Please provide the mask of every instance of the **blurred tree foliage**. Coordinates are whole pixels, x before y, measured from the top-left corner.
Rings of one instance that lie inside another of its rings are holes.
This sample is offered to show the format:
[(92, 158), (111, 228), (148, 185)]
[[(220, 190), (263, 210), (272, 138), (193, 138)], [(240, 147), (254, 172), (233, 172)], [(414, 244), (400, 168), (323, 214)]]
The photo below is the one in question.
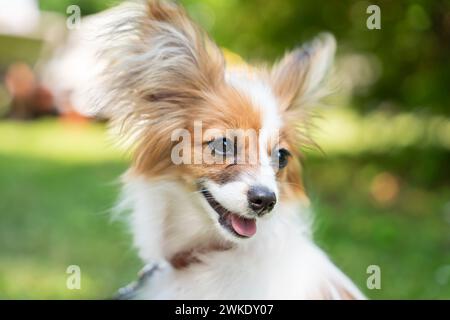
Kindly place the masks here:
[[(449, 101), (450, 77), (450, 1), (403, 0), (391, 1), (356, 1), (344, 0), (338, 1), (274, 0), (181, 0), (193, 17), (209, 31), (219, 44), (251, 60), (273, 61), (287, 50), (298, 45), (324, 30), (330, 31), (337, 37), (340, 53), (356, 53), (370, 56), (378, 69), (380, 74), (375, 83), (366, 89), (354, 92), (355, 108), (362, 112), (372, 111), (382, 105), (388, 105), (391, 111), (417, 111), (450, 115)], [(106, 8), (118, 2), (113, 0), (41, 0), (41, 9), (54, 10), (64, 13), (69, 4), (79, 4), (83, 14), (90, 14)], [(381, 10), (381, 30), (369, 30), (366, 26), (366, 21), (370, 14), (366, 13), (367, 7), (372, 4), (377, 4)]]
[(39, 0), (39, 6), (41, 10), (51, 11), (55, 11), (60, 13), (65, 14), (68, 7), (72, 5), (76, 5), (80, 7), (82, 15), (88, 15), (93, 14), (106, 9), (115, 5), (121, 1), (111, 0)]

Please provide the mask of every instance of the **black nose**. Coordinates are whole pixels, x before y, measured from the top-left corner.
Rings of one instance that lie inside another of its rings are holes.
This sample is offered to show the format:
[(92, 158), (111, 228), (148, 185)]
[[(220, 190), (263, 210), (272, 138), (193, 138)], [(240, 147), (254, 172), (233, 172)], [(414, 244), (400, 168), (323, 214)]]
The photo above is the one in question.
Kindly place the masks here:
[(247, 196), (248, 198), (249, 207), (259, 215), (259, 216), (269, 212), (272, 210), (276, 202), (276, 196), (274, 192), (267, 188), (263, 186), (254, 186), (249, 189)]

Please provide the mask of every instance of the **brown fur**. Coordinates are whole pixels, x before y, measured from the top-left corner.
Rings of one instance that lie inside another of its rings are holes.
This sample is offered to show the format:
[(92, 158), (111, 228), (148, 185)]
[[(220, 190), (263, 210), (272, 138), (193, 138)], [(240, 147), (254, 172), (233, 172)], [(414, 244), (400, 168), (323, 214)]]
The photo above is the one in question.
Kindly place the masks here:
[[(194, 121), (202, 121), (204, 131), (210, 128), (222, 130), (233, 129), (252, 129), (259, 133), (262, 125), (262, 117), (259, 107), (249, 98), (225, 82), (225, 65), (222, 53), (203, 31), (192, 22), (182, 8), (172, 3), (159, 1), (148, 1), (147, 16), (136, 16), (129, 28), (115, 33), (109, 40), (119, 42), (126, 41), (127, 45), (110, 57), (112, 62), (106, 76), (110, 82), (108, 87), (112, 93), (103, 103), (107, 108), (114, 103), (111, 114), (122, 129), (123, 137), (134, 142), (132, 171), (136, 174), (157, 178), (168, 175), (179, 177), (191, 183), (202, 177), (207, 177), (219, 183), (229, 182), (241, 172), (251, 173), (257, 167), (247, 164), (214, 164), (174, 165), (171, 158), (171, 150), (177, 142), (171, 142), (171, 135), (174, 130), (183, 128), (189, 130), (193, 139), (194, 135), (193, 128)], [(255, 72), (256, 76), (271, 84), (279, 103), (284, 122), (280, 142), (292, 155), (288, 165), (277, 174), (280, 183), (281, 197), (285, 199), (306, 199), (300, 175), (301, 169), (297, 129), (298, 113), (303, 113), (302, 102), (309, 93), (307, 83), (310, 64), (315, 57), (316, 47), (299, 49), (288, 55), (269, 72), (263, 69)], [(192, 149), (192, 158), (203, 151), (206, 141)], [(145, 69), (138, 61), (144, 61), (150, 65)], [(148, 54), (149, 50), (158, 50), (154, 55)], [(118, 58), (125, 62), (117, 64)]]

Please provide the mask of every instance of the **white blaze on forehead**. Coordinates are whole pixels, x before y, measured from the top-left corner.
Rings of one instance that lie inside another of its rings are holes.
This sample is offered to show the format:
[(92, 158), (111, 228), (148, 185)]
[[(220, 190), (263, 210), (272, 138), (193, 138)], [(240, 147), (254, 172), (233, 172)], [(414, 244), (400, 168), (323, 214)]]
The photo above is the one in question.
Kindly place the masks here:
[(251, 73), (243, 69), (243, 70), (238, 69), (227, 73), (226, 75), (226, 79), (229, 84), (238, 90), (244, 95), (251, 99), (252, 105), (254, 107), (262, 114), (262, 134), (267, 138), (272, 134), (276, 134), (281, 126), (281, 118), (279, 112), (277, 99), (273, 93), (272, 87), (262, 79)]
[(270, 85), (256, 75), (244, 69), (238, 69), (228, 73), (226, 79), (228, 83), (238, 90), (244, 95), (250, 98), (253, 107), (258, 109), (262, 116), (262, 126), (259, 135), (259, 142), (261, 161), (263, 165), (268, 161), (267, 153), (268, 145), (272, 138), (272, 143), (276, 143), (278, 141), (279, 133), (282, 123), (281, 118), (279, 113), (278, 102)]
[(278, 102), (270, 85), (256, 75), (244, 69), (238, 69), (231, 72), (227, 73), (227, 82), (251, 100), (252, 106), (258, 110), (262, 116), (262, 126), (260, 132), (258, 132), (259, 136), (258, 142), (259, 146), (259, 155), (260, 167), (258, 173), (252, 176), (252, 181), (247, 181), (248, 184), (260, 184), (269, 188), (278, 194), (275, 178), (275, 173), (271, 164), (270, 154), (268, 154), (269, 148), (275, 147), (278, 143), (279, 137), (279, 133), (282, 123), (281, 117), (279, 113)]

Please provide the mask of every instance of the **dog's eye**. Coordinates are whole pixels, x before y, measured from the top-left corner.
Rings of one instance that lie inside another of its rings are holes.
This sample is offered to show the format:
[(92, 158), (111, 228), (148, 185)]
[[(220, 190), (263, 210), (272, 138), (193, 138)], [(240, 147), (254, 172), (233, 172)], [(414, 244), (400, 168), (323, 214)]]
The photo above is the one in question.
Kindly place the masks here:
[(288, 159), (291, 155), (291, 153), (287, 150), (283, 148), (279, 149), (276, 152), (277, 159), (276, 160), (278, 164), (278, 168), (281, 169), (287, 166), (288, 162)]
[(227, 156), (233, 156), (234, 154), (234, 146), (233, 141), (224, 137), (220, 138), (218, 138), (208, 143), (209, 147), (212, 149), (215, 154)]

